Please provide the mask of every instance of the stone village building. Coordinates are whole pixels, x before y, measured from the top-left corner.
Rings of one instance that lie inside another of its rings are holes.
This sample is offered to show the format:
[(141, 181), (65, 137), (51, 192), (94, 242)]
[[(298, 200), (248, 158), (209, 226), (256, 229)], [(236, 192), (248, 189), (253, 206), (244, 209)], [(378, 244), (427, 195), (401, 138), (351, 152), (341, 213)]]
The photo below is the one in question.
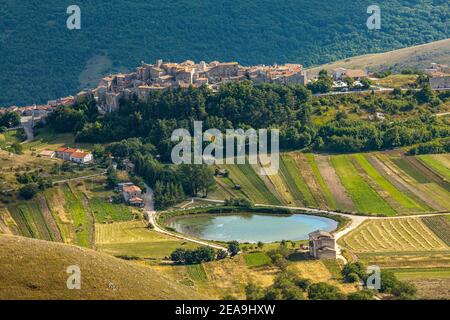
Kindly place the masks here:
[(318, 259), (337, 259), (336, 241), (334, 237), (331, 233), (324, 231), (318, 230), (309, 234), (309, 251), (311, 256)]
[(249, 80), (258, 83), (299, 84), (306, 85), (307, 81), (301, 64), (292, 64), (269, 66), (262, 65), (258, 66), (243, 67), (236, 62), (220, 62), (216, 61), (209, 63), (204, 62), (196, 63), (190, 60), (180, 63), (165, 62), (159, 60), (152, 64), (142, 63), (133, 73), (111, 75), (103, 78), (95, 89), (81, 92), (76, 96), (76, 100), (88, 97), (93, 97), (103, 112), (111, 112), (118, 109), (121, 99), (129, 100), (133, 97), (146, 102), (152, 92), (165, 90), (171, 88), (178, 88), (199, 87), (205, 85), (214, 91), (218, 90), (221, 85), (228, 82), (235, 82)]

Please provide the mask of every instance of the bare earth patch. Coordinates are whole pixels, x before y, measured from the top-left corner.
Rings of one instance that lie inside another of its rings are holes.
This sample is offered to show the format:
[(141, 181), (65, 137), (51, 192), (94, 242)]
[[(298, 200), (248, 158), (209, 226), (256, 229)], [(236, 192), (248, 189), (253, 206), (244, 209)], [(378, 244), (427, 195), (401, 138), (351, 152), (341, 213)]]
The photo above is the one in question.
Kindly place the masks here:
[(338, 209), (349, 211), (356, 211), (356, 209), (351, 198), (348, 195), (345, 188), (341, 183), (334, 169), (331, 164), (328, 156), (322, 156), (318, 155), (317, 160), (318, 166), (321, 174), (324, 179), (337, 203)]

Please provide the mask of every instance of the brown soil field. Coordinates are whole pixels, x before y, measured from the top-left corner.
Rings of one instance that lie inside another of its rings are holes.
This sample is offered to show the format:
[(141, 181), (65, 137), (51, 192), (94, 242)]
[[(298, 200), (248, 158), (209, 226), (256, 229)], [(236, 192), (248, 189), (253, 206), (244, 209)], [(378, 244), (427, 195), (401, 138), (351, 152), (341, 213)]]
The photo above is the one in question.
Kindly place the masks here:
[(329, 188), (332, 194), (336, 201), (338, 209), (352, 212), (356, 210), (352, 200), (348, 195), (345, 188), (341, 183), (332, 165), (328, 156), (317, 156), (316, 158), (319, 169), (321, 174)]

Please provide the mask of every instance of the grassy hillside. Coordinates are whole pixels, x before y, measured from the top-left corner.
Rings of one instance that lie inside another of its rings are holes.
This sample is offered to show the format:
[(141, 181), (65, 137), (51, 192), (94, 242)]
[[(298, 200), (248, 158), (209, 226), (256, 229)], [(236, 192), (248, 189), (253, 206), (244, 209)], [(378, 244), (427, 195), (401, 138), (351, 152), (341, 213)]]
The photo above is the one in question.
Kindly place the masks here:
[[(90, 250), (72, 246), (12, 236), (0, 235), (0, 299), (123, 299), (159, 299), (163, 300), (188, 299), (201, 299), (202, 297), (191, 289), (168, 279), (157, 271)], [(68, 276), (66, 272), (67, 268), (73, 265), (78, 265), (81, 270), (81, 290), (68, 290), (66, 284)]]
[(31, 0), (24, 2), (6, 0), (0, 9), (0, 44), (1, 66), (0, 85), (0, 105), (37, 103), (61, 96), (74, 93), (80, 88), (91, 85), (108, 72), (130, 70), (142, 60), (152, 61), (158, 58), (177, 60), (193, 59), (198, 60), (237, 60), (244, 64), (268, 64), (288, 62), (297, 62), (309, 66), (357, 55), (390, 50), (447, 38), (449, 34), (448, 1), (381, 0), (377, 2), (382, 12), (382, 29), (374, 32), (366, 29), (367, 9), (374, 1), (340, 0), (324, 4), (319, 1), (297, 0), (263, 1), (195, 0), (180, 0), (168, 2), (139, 0), (135, 1), (112, 0), (105, 3), (83, 0), (77, 2), (81, 9), (82, 19), (81, 30), (71, 31), (66, 28), (66, 9), (73, 2), (52, 0), (44, 1)]
[[(395, 71), (401, 71), (403, 68), (408, 67), (421, 68), (429, 66), (431, 62), (450, 64), (450, 38), (425, 44), (382, 53), (362, 55), (340, 60), (308, 69), (309, 72), (316, 73), (322, 69), (332, 70), (338, 67), (351, 68), (366, 68), (370, 71), (391, 68)], [(384, 83), (387, 86), (392, 85)]]

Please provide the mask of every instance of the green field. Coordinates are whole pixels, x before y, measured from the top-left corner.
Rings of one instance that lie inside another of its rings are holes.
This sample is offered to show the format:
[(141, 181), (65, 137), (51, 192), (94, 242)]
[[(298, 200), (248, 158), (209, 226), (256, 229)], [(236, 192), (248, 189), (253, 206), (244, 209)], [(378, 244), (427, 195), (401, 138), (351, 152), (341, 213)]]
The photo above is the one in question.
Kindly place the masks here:
[(321, 174), (316, 161), (315, 160), (315, 155), (313, 154), (306, 154), (306, 158), (311, 168), (316, 180), (318, 183), (321, 189), (323, 195), (326, 200), (328, 207), (332, 209), (336, 209), (336, 202), (333, 196), (323, 178)]
[(30, 201), (30, 202), (11, 207), (8, 208), (11, 215), (16, 222), (19, 228), (22, 235), (33, 238), (51, 241), (53, 238), (50, 232), (39, 208), (37, 203)]
[(391, 206), (382, 199), (358, 173), (357, 170), (351, 162), (350, 157), (341, 155), (342, 156), (333, 156), (331, 161), (340, 179), (353, 201), (358, 211), (364, 213), (369, 213), (389, 215), (394, 215), (395, 213)]
[(420, 172), (413, 167), (406, 159), (402, 158), (394, 158), (393, 161), (397, 166), (411, 177), (421, 184), (425, 184), (431, 182), (429, 179)]
[(271, 260), (267, 254), (263, 252), (252, 252), (250, 253), (246, 253), (244, 256), (245, 262), (248, 267), (259, 267), (269, 265), (271, 264)]
[(104, 223), (118, 221), (129, 221), (134, 219), (134, 215), (130, 207), (122, 204), (115, 204), (107, 202), (107, 200), (96, 197), (89, 200), (95, 219), (97, 223)]
[(248, 196), (254, 203), (271, 204), (281, 204), (279, 200), (270, 192), (264, 183), (250, 165), (247, 164), (243, 165), (227, 165), (225, 169), (228, 169), (230, 173), (230, 178), (234, 184), (239, 184), (242, 188), (242, 192)]
[(202, 264), (197, 264), (195, 265), (187, 265), (186, 267), (186, 271), (190, 279), (194, 281), (195, 282), (207, 282), (208, 278), (205, 270)]
[(282, 175), (285, 180), (289, 190), (295, 199), (301, 201), (305, 205), (309, 207), (317, 207), (317, 204), (302, 175), (302, 173), (297, 166), (294, 159), (289, 154), (281, 155), (280, 167)]
[(426, 210), (425, 208), (406, 195), (406, 194), (400, 191), (380, 174), (369, 162), (366, 157), (362, 154), (356, 154), (353, 156), (357, 161), (357, 162), (372, 180), (385, 192), (389, 195), (389, 197), (399, 204), (404, 211), (415, 212), (422, 212)]
[[(443, 163), (446, 159), (445, 160), (445, 155), (420, 155), (422, 156), (418, 156), (418, 157), (422, 162), (436, 173), (448, 181), (450, 181), (450, 168)], [(450, 162), (449, 160), (446, 161)]]
[(65, 206), (66, 212), (70, 215), (76, 235), (76, 243), (83, 247), (90, 247), (92, 243), (93, 223), (92, 219), (91, 214), (88, 210), (83, 204), (81, 197), (85, 197), (78, 192), (74, 193), (73, 189), (67, 184), (63, 184), (62, 189), (65, 200)]
[(422, 220), (427, 226), (429, 228), (443, 241), (449, 246), (450, 246), (450, 216), (432, 216), (430, 217), (423, 217)]
[(422, 279), (426, 278), (427, 279), (435, 279), (450, 278), (450, 268), (410, 268), (406, 269), (388, 269), (395, 273), (397, 277), (401, 280)]

